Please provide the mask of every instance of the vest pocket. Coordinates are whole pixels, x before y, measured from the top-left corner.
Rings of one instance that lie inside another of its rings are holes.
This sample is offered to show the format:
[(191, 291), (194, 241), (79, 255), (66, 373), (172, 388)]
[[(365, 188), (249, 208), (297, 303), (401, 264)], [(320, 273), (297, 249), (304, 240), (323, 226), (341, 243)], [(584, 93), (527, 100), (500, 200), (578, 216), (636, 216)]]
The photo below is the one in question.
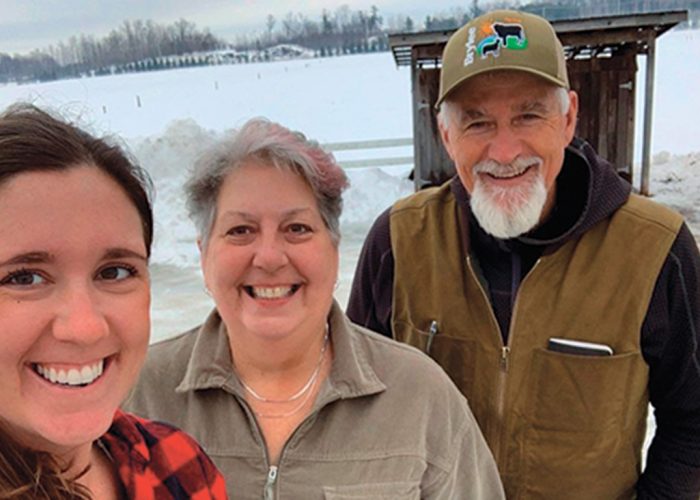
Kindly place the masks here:
[(631, 353), (609, 356), (586, 356), (566, 354), (539, 349), (534, 352), (533, 363), (534, 387), (535, 395), (532, 399), (532, 420), (533, 428), (566, 431), (609, 431), (621, 427), (624, 420), (627, 395), (627, 388), (637, 354)]
[(633, 444), (635, 430), (625, 426), (625, 417), (631, 410), (628, 406), (630, 381), (640, 353), (630, 353), (601, 357), (566, 354), (540, 349), (533, 352), (533, 389), (525, 432), (525, 441), (521, 451), (525, 466), (521, 484), (524, 498), (564, 498), (574, 500), (602, 500), (633, 497), (635, 483), (638, 476), (638, 455)]
[(442, 331), (430, 333), (429, 328), (425, 330), (419, 329), (406, 322), (394, 322), (394, 332), (396, 340), (407, 343), (426, 353), (441, 366), (463, 394), (468, 397), (471, 393), (474, 379), (474, 350), (477, 346), (473, 340), (458, 337), (450, 336), (448, 332)]

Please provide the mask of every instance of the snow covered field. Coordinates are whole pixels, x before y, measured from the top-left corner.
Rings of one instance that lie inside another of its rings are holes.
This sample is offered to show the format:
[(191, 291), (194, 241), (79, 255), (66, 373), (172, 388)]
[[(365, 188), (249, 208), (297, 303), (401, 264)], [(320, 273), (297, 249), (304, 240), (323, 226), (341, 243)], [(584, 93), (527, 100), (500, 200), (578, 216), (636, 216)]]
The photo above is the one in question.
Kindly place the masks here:
[[(156, 185), (156, 236), (152, 270), (154, 291), (153, 316), (153, 340), (166, 337), (200, 323), (211, 305), (201, 286), (194, 230), (185, 214), (181, 189), (184, 177), (198, 151), (226, 129), (235, 128), (252, 116), (267, 116), (322, 142), (330, 142), (411, 137), (412, 132), (410, 74), (407, 68), (396, 68), (390, 53), (377, 54), (244, 65), (208, 67), (73, 80), (18, 86), (0, 86), (0, 109), (17, 100), (27, 100), (76, 116), (93, 131), (119, 135), (153, 177)], [(700, 236), (700, 176), (694, 174), (700, 166), (700, 140), (696, 123), (700, 110), (700, 100), (694, 98), (700, 83), (700, 65), (687, 63), (700, 60), (700, 30), (665, 33), (658, 42), (653, 139), (652, 192), (658, 201), (669, 204), (685, 215), (696, 235)], [(345, 304), (356, 260), (366, 231), (376, 215), (397, 198), (411, 192), (413, 186), (405, 179), (406, 167), (387, 169), (359, 169), (348, 171), (352, 185), (345, 197), (340, 285), (336, 297)], [(637, 122), (641, 129), (641, 109), (638, 105)], [(643, 88), (643, 70), (637, 88)]]

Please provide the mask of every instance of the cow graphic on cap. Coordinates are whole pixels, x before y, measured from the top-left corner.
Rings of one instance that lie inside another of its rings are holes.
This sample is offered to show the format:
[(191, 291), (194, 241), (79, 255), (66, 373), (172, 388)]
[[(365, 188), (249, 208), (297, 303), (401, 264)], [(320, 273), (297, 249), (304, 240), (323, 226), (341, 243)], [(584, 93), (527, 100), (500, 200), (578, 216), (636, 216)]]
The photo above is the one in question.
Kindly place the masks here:
[(501, 48), (513, 50), (523, 50), (529, 45), (522, 25), (521, 24), (493, 22), (488, 29), (491, 33), (479, 42), (477, 46), (477, 52), (483, 59), (487, 58), (490, 54), (494, 57), (499, 57)]

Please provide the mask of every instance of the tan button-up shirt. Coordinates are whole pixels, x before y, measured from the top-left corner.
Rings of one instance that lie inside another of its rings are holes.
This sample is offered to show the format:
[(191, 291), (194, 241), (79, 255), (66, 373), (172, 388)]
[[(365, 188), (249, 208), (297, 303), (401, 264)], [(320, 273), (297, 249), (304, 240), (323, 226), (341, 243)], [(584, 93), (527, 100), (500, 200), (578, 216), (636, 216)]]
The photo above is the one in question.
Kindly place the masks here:
[(226, 329), (215, 310), (201, 327), (151, 346), (139, 383), (124, 406), (128, 410), (152, 419), (167, 421), (193, 434), (225, 475), (230, 498), (300, 500), (331, 499), (499, 499), (504, 497), (496, 466), (466, 401), (439, 366), (418, 350), (383, 337), (350, 323), (335, 303), (328, 318), (334, 354), (331, 372), (321, 389), (310, 414), (293, 433), (284, 446), (277, 466), (269, 465), (264, 440), (254, 415), (243, 396), (242, 388), (233, 371)]

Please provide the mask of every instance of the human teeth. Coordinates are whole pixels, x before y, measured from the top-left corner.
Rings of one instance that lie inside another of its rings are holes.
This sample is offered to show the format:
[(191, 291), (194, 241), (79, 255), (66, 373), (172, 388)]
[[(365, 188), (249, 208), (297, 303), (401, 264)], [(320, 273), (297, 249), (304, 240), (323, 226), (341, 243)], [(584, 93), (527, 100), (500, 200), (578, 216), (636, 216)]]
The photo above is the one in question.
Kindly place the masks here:
[(54, 383), (71, 386), (78, 386), (90, 384), (102, 375), (104, 367), (104, 359), (91, 365), (85, 365), (80, 368), (73, 368), (66, 370), (43, 366), (39, 364), (34, 365), (36, 372), (46, 379)]
[(76, 385), (80, 383), (81, 378), (81, 374), (78, 370), (74, 369), (70, 369), (68, 372), (66, 382), (70, 385)]
[(292, 288), (287, 286), (279, 286), (277, 287), (253, 287), (253, 291), (255, 296), (260, 298), (269, 299), (281, 298), (288, 295), (291, 292)]
[(522, 175), (526, 169), (525, 170), (519, 171), (513, 171), (505, 173), (491, 173), (492, 176), (498, 178), (504, 179), (513, 178)]

